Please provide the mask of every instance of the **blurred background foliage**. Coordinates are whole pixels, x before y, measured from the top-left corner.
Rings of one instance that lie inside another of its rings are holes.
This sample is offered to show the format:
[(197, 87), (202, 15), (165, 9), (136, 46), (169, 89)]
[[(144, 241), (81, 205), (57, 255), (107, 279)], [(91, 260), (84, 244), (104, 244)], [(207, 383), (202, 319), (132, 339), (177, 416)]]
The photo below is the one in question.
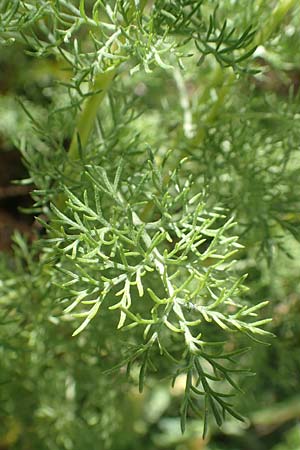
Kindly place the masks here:
[[(299, 154), (300, 132), (299, 88), (300, 82), (300, 8), (297, 2), (274, 33), (259, 45), (249, 63), (257, 72), (232, 77), (220, 71), (213, 57), (209, 56), (199, 65), (185, 58), (185, 79), (178, 73), (171, 73), (159, 68), (149, 75), (139, 71), (123, 79), (120, 100), (126, 109), (131, 101), (140, 116), (125, 129), (115, 127), (113, 122), (107, 140), (116, 140), (115, 152), (124, 143), (136, 140), (135, 152), (139, 153), (140, 136), (162, 155), (170, 148), (174, 148), (174, 166), (181, 156), (190, 156), (189, 169), (199, 183), (206, 186), (211, 204), (220, 203), (235, 215), (238, 223), (237, 232), (244, 247), (239, 253), (237, 271), (247, 272), (248, 297), (270, 301), (268, 314), (274, 318), (268, 329), (277, 336), (270, 347), (253, 343), (253, 350), (243, 357), (243, 363), (257, 374), (240, 381), (244, 392), (238, 398), (238, 409), (247, 419), (244, 424), (229, 419), (220, 430), (212, 424), (209, 435), (203, 441), (201, 419), (190, 420), (185, 436), (180, 433), (179, 400), (184, 388), (180, 377), (172, 390), (165, 381), (149, 383), (143, 395), (112, 374), (109, 384), (103, 376), (101, 341), (103, 332), (97, 337), (97, 326), (93, 325), (78, 339), (71, 338), (72, 324), (56, 321), (61, 309), (53, 302), (53, 286), (42, 278), (32, 262), (35, 257), (17, 233), (13, 237), (15, 256), (11, 252), (11, 230), (16, 229), (25, 235), (28, 242), (34, 241), (40, 230), (32, 215), (21, 213), (19, 207), (32, 208), (29, 191), (33, 186), (11, 184), (12, 180), (28, 177), (25, 151), (22, 159), (18, 151), (25, 140), (30, 140), (42, 149), (43, 145), (32, 128), (32, 122), (24, 111), (24, 105), (35, 119), (49, 127), (66, 149), (70, 143), (76, 117), (65, 112), (63, 107), (71, 101), (67, 89), (57, 82), (68, 82), (69, 76), (64, 63), (51, 57), (35, 59), (26, 45), (0, 46), (0, 182), (1, 280), (13, 280), (6, 286), (0, 301), (0, 380), (1, 390), (0, 413), (0, 450), (89, 449), (244, 450), (300, 450), (300, 285), (299, 281), (300, 267), (300, 158)], [(219, 2), (219, 15), (241, 31), (250, 23), (261, 32), (277, 2), (224, 0)], [(34, 176), (42, 177), (43, 155)], [(111, 338), (107, 324), (107, 340)]]

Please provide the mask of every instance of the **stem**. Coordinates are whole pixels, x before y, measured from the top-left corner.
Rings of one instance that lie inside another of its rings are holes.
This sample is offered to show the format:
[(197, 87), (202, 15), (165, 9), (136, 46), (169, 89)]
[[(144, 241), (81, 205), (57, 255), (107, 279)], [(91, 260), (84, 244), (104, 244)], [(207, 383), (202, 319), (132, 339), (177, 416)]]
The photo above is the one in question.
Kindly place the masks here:
[[(96, 93), (99, 89), (100, 92), (91, 96), (85, 104), (83, 110), (78, 119), (69, 150), (68, 156), (70, 161), (73, 161), (79, 158), (78, 137), (83, 148), (86, 146), (89, 137), (94, 124), (98, 109), (110, 87), (117, 71), (114, 69), (98, 75), (94, 84), (93, 89)], [(67, 172), (71, 169), (69, 165)]]
[[(79, 136), (80, 143), (83, 148), (86, 146), (89, 137), (94, 124), (98, 109), (100, 105), (107, 93), (112, 83), (113, 79), (117, 71), (116, 67), (112, 69), (100, 74), (97, 76), (93, 86), (93, 92), (101, 91), (97, 94), (92, 95), (86, 103), (82, 112), (79, 117), (76, 128), (73, 135), (69, 151), (69, 159), (72, 161), (79, 158), (78, 138)], [(112, 35), (105, 46), (105, 47), (111, 47), (113, 53), (118, 47), (115, 42), (116, 37), (120, 37), (120, 41), (122, 41), (121, 33), (119, 29), (117, 32)], [(147, 0), (141, 0), (140, 5), (140, 14), (142, 13), (147, 4)], [(134, 3), (128, 14), (129, 18), (133, 16), (136, 10)]]
[(179, 95), (179, 99), (183, 113), (183, 127), (184, 135), (190, 140), (194, 135), (194, 127), (192, 121), (192, 115), (189, 98), (185, 82), (181, 72), (179, 69), (175, 69), (174, 74), (174, 78), (177, 85)]
[[(116, 68), (114, 68), (98, 75), (93, 86), (93, 92), (101, 91), (96, 94), (92, 94), (85, 103), (83, 109), (78, 118), (76, 127), (73, 134), (68, 154), (67, 164), (64, 171), (64, 175), (73, 179), (75, 181), (78, 176), (78, 172), (74, 171), (74, 167), (72, 163), (80, 158), (79, 146), (84, 149), (88, 142), (89, 137), (93, 127), (97, 113), (99, 107), (106, 95), (112, 83), (113, 79), (116, 74)], [(66, 202), (66, 195), (62, 193), (57, 196), (54, 203), (58, 209), (63, 210)]]
[(256, 45), (262, 45), (265, 41), (269, 39), (272, 34), (280, 24), (291, 9), (298, 4), (298, 0), (279, 0), (277, 5), (274, 9), (266, 25), (260, 31), (256, 36), (254, 43)]

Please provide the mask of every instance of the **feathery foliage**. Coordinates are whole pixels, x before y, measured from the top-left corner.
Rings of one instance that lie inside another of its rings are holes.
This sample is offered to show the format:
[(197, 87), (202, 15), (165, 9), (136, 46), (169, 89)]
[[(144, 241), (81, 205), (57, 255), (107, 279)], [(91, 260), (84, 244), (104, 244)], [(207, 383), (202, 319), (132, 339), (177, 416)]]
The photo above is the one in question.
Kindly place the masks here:
[[(0, 110), (6, 119), (11, 112), (22, 118), (17, 128), (12, 122), (0, 129), (6, 140), (19, 147), (30, 175), (23, 183), (32, 183), (33, 212), (46, 231), (32, 243), (16, 234), (14, 256), (2, 256), (1, 273), (1, 351), (6, 362), (3, 373), (21, 386), (23, 398), (29, 398), (37, 379), (37, 389), (28, 406), (19, 412), (20, 427), (42, 424), (32, 439), (37, 449), (45, 438), (45, 426), (53, 420), (55, 431), (46, 448), (83, 448), (99, 439), (104, 448), (126, 448), (130, 443), (112, 438), (117, 431), (128, 428), (127, 418), (118, 411), (118, 401), (126, 409), (131, 400), (125, 395), (129, 385), (138, 385), (140, 392), (156, 380), (167, 380), (176, 387), (177, 380), (185, 380), (179, 407), (183, 433), (190, 418), (200, 415), (204, 437), (213, 416), (219, 427), (229, 416), (244, 420), (230, 398), (240, 392), (239, 381), (250, 372), (244, 363), (249, 342), (267, 342), (272, 333), (264, 327), (269, 321), (259, 311), (269, 303), (264, 296), (244, 287), (254, 257), (271, 265), (276, 251), (288, 251), (284, 243), (287, 234), (299, 241), (299, 189), (296, 182), (300, 168), (295, 145), (300, 136), (295, 123), (299, 121), (296, 95), (291, 89), (287, 100), (259, 90), (264, 74), (258, 56), (285, 65), (272, 48), (272, 38), (290, 14), (293, 22), (297, 1), (283, 0), (265, 5), (260, 1), (154, 0), (68, 1), (0, 0), (0, 42), (4, 52), (26, 52), (29, 75), (36, 84), (31, 97), (20, 87), (19, 102), (8, 98)], [(11, 387), (11, 397), (2, 402), (6, 415), (15, 416), (19, 403)], [(53, 375), (59, 393), (52, 399), (47, 384)], [(43, 79), (35, 73), (45, 64)], [(93, 427), (92, 433), (80, 433), (87, 426)], [(22, 368), (29, 380), (22, 385)], [(35, 416), (28, 422), (30, 404)], [(67, 399), (59, 413), (61, 398)], [(20, 357), (21, 368), (14, 367)], [(18, 448), (26, 448), (26, 439)]]

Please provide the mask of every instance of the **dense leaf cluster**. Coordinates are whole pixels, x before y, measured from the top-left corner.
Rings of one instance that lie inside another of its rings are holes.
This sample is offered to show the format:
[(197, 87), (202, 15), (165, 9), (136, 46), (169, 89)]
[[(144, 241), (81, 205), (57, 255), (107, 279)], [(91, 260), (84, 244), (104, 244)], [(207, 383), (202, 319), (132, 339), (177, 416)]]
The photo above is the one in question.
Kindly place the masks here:
[[(19, 128), (10, 123), (0, 129), (6, 140), (19, 147), (30, 175), (23, 183), (32, 184), (33, 211), (46, 233), (30, 243), (16, 234), (14, 255), (1, 259), (1, 329), (7, 330), (0, 342), (7, 378), (13, 378), (34, 410), (33, 418), (27, 422), (41, 425), (33, 440), (38, 449), (47, 424), (53, 421), (56, 437), (50, 439), (47, 448), (85, 448), (98, 436), (104, 448), (126, 448), (127, 442), (113, 441), (116, 431), (135, 426), (118, 409), (118, 401), (126, 409), (133, 401), (126, 391), (138, 384), (140, 392), (155, 381), (164, 379), (174, 386), (183, 379), (180, 399), (181, 429), (184, 433), (190, 418), (201, 416), (204, 437), (212, 415), (219, 426), (231, 416), (243, 420), (230, 398), (238, 393), (243, 372), (250, 374), (244, 363), (249, 341), (259, 343), (272, 333), (264, 329), (269, 320), (257, 316), (268, 303), (264, 280), (278, 248), (289, 254), (287, 235), (299, 240), (299, 159), (295, 151), (299, 133), (295, 124), (298, 119), (296, 94), (292, 88), (286, 98), (268, 92), (268, 74), (262, 69), (258, 55), (263, 52), (265, 64), (280, 60), (267, 45), (297, 2), (282, 0), (272, 8), (257, 2), (174, 0), (50, 1), (0, 1), (0, 41), (6, 51), (26, 52), (32, 83), (31, 96), (20, 88), (19, 103), (9, 97), (0, 107), (4, 117), (21, 117)], [(3, 403), (6, 415), (15, 416), (19, 402), (13, 388)], [(259, 284), (249, 292), (244, 285), (248, 272)], [(32, 60), (46, 64), (44, 78), (36, 74)], [(23, 427), (29, 414), (26, 407), (18, 419)], [(59, 391), (54, 399), (51, 378)], [(92, 434), (80, 432), (87, 427), (93, 428)], [(13, 367), (20, 357), (21, 368)], [(23, 383), (21, 370), (28, 372)]]

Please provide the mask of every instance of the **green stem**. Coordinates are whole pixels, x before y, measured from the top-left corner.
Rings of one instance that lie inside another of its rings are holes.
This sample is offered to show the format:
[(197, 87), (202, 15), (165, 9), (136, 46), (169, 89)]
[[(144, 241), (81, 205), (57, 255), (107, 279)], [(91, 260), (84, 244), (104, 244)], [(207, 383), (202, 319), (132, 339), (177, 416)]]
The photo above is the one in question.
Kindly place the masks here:
[[(72, 161), (79, 158), (78, 138), (83, 149), (86, 145), (94, 124), (98, 109), (108, 91), (117, 72), (116, 67), (103, 73), (101, 73), (97, 76), (92, 88), (94, 92), (100, 92), (91, 96), (84, 105), (84, 108), (78, 119), (77, 125), (73, 135), (69, 151), (69, 160)], [(132, 17), (137, 9), (134, 2), (127, 16)], [(147, 4), (147, 0), (141, 0), (140, 5), (140, 14), (142, 13)], [(115, 47), (114, 43), (112, 45), (112, 51)], [(122, 42), (122, 37), (119, 38)]]
[(264, 27), (260, 31), (256, 36), (254, 43), (254, 45), (262, 45), (265, 41), (269, 39), (272, 34), (281, 23), (292, 8), (297, 5), (299, 0), (279, 0), (278, 4), (274, 9), (268, 21)]
[[(74, 132), (69, 150), (68, 156), (70, 161), (73, 161), (79, 158), (78, 139), (83, 149), (86, 145), (94, 124), (98, 109), (109, 89), (116, 73), (116, 69), (114, 69), (98, 75), (93, 86), (94, 92), (101, 91), (98, 93), (90, 96), (86, 102), (82, 111), (78, 118), (77, 125)], [(69, 165), (67, 169), (71, 169)]]
[[(84, 104), (83, 109), (78, 118), (76, 127), (73, 134), (68, 154), (68, 160), (64, 172), (67, 177), (71, 177), (76, 179), (77, 175), (74, 171), (72, 163), (80, 158), (80, 148), (84, 149), (86, 146), (95, 122), (95, 121), (99, 107), (110, 88), (117, 71), (116, 67), (101, 73), (96, 78), (95, 82), (93, 83), (92, 90), (96, 94), (92, 94)], [(59, 194), (55, 202), (58, 209), (63, 209), (65, 204), (66, 198), (64, 194)], [(147, 4), (147, 0), (141, 0), (140, 5), (139, 12), (141, 15)], [(135, 3), (133, 3), (128, 15), (133, 16), (136, 11)], [(112, 45), (112, 51), (115, 47), (114, 43)]]
[[(79, 146), (84, 149), (87, 144), (88, 140), (94, 124), (98, 109), (109, 89), (116, 73), (116, 68), (98, 75), (93, 86), (93, 90), (98, 93), (90, 96), (84, 105), (83, 109), (78, 118), (76, 127), (74, 131), (69, 150), (67, 164), (64, 171), (64, 175), (67, 177), (72, 177), (73, 180), (77, 178), (78, 174), (74, 171), (73, 162), (80, 158)], [(56, 207), (59, 209), (64, 209), (66, 198), (65, 194), (63, 193), (58, 195), (55, 201)]]

